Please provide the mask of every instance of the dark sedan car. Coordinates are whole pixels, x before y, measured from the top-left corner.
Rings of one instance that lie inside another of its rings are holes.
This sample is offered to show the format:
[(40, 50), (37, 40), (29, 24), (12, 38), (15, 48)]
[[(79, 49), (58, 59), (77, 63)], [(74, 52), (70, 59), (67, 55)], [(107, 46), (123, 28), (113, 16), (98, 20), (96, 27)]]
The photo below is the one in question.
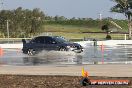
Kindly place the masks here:
[(23, 42), (23, 50), (22, 48), (23, 53), (30, 55), (34, 55), (42, 51), (43, 50), (48, 50), (63, 51), (74, 51), (78, 53), (80, 53), (84, 50), (81, 49), (83, 49), (81, 45), (76, 43), (67, 42), (64, 38), (56, 36), (40, 36), (36, 37), (29, 41), (28, 44), (24, 39)]

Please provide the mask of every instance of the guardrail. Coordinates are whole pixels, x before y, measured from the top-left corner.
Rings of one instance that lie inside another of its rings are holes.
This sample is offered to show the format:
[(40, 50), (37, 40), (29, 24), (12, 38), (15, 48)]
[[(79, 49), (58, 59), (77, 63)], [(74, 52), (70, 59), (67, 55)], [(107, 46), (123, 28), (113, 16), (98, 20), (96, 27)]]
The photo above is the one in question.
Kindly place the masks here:
[(6, 43), (11, 44), (15, 44), (22, 43), (22, 39), (26, 39), (29, 40), (32, 38), (0, 38), (0, 44), (8, 44)]

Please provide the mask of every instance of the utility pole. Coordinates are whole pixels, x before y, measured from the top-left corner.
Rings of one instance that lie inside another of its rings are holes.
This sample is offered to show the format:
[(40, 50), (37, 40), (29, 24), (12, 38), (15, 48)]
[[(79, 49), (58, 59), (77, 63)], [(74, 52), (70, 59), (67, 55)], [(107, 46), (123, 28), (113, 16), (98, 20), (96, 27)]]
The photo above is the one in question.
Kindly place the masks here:
[(100, 21), (99, 26), (101, 29), (102, 25), (102, 15), (103, 14), (99, 13), (99, 21)]
[(3, 10), (3, 4), (4, 6), (3, 0), (0, 0), (0, 10)]
[(102, 20), (102, 15), (103, 14), (99, 13), (99, 20)]
[(7, 32), (8, 42), (9, 44), (9, 20), (7, 20)]

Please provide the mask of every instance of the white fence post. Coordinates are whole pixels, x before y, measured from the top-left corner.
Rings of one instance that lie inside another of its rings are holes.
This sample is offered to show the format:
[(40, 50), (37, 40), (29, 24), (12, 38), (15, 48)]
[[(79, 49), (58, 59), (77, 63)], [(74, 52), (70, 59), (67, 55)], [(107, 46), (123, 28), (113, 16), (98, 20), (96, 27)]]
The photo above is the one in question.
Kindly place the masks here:
[(125, 41), (126, 39), (126, 33), (125, 35)]

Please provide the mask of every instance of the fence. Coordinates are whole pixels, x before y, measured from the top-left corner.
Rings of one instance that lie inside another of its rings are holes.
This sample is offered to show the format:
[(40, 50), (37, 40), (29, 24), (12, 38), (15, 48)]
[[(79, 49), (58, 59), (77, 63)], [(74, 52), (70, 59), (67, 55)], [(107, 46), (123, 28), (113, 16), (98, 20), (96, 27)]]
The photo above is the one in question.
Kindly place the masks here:
[[(32, 38), (0, 38), (0, 44), (3, 44), (8, 43), (13, 44), (22, 43), (22, 39), (26, 39), (29, 40)], [(84, 38), (72, 38), (67, 40), (75, 42), (76, 41), (85, 41), (83, 40), (88, 41), (93, 41), (94, 39), (101, 40), (105, 40), (105, 37), (104, 36), (99, 38), (99, 37), (92, 36), (94, 37), (90, 36), (84, 36)], [(128, 34), (110, 34), (112, 38), (112, 40), (128, 40)], [(95, 35), (96, 35), (96, 34), (95, 33)], [(66, 39), (67, 39), (67, 38), (66, 37)]]

